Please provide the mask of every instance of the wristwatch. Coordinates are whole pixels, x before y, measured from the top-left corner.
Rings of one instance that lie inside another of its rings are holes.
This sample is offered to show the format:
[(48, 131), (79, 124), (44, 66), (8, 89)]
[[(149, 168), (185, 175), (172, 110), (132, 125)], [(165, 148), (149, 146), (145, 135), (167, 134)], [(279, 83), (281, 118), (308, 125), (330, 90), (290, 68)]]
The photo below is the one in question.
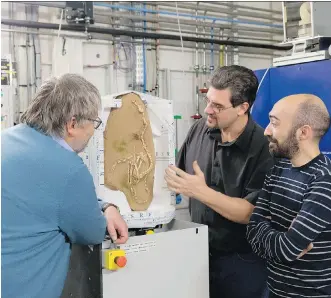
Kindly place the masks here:
[(111, 206), (116, 208), (119, 213), (120, 211), (120, 210), (118, 206), (112, 203), (106, 203), (104, 204), (103, 204), (101, 209), (103, 213), (104, 212), (105, 212), (108, 207), (112, 207)]

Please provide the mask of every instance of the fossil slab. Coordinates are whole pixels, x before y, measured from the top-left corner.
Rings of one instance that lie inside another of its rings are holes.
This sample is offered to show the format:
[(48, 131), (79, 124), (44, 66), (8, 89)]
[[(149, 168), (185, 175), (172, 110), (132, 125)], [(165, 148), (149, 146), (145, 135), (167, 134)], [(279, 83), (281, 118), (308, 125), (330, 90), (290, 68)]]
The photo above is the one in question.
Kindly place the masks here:
[(155, 151), (151, 126), (147, 111), (145, 106), (139, 95), (132, 93), (121, 96), (122, 104), (120, 108), (112, 110), (109, 115), (104, 133), (104, 164), (105, 186), (113, 190), (118, 190), (124, 193), (131, 209), (134, 211), (142, 211), (147, 210), (151, 203), (153, 198), (153, 194), (155, 167)]

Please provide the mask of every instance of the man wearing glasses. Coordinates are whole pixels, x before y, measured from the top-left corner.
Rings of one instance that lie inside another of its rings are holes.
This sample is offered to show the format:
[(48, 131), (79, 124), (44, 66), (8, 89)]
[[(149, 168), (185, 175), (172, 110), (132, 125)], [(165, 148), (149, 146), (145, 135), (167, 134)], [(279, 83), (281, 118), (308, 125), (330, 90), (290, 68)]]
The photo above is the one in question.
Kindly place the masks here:
[(177, 167), (172, 166), (166, 170), (165, 178), (169, 188), (179, 194), (183, 194), (190, 198), (190, 213), (193, 222), (209, 225), (210, 277), (210, 298), (238, 298), (263, 297), (267, 287), (266, 282), (267, 276), (265, 263), (253, 253), (245, 237), (247, 226), (260, 190), (262, 188), (266, 172), (272, 167), (273, 162), (268, 149), (268, 141), (264, 135), (264, 130), (254, 122), (249, 113), (250, 109), (254, 103), (258, 86), (258, 81), (253, 71), (241, 66), (234, 65), (218, 68), (212, 76), (206, 99), (207, 106), (205, 110), (208, 119), (199, 119), (192, 127), (179, 153)]
[(56, 298), (61, 296), (68, 269), (72, 243), (84, 245), (93, 245), (102, 243), (107, 231), (114, 242), (119, 244), (127, 242), (128, 236), (127, 226), (115, 205), (98, 201), (92, 177), (82, 160), (78, 155), (87, 145), (94, 132), (101, 124), (98, 114), (101, 98), (96, 87), (79, 75), (66, 74), (58, 78), (53, 78), (43, 83), (21, 119), (22, 123), (2, 132), (1, 153), (2, 170), (1, 197), (2, 220), (1, 241), (2, 297), (39, 297)]

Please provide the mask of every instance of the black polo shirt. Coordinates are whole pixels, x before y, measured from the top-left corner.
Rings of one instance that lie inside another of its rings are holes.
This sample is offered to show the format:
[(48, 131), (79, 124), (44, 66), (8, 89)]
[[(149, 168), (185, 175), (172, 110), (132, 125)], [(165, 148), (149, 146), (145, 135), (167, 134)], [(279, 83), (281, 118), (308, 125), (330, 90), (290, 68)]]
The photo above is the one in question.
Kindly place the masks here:
[[(195, 122), (191, 128), (178, 155), (177, 166), (188, 173), (193, 175), (193, 161), (197, 160), (199, 165), (205, 176), (207, 185), (217, 191), (219, 191), (226, 195), (246, 199), (254, 205), (257, 199), (259, 190), (262, 188), (266, 172), (273, 166), (273, 160), (269, 152), (268, 143), (267, 139), (264, 135), (264, 129), (256, 124), (250, 116), (248, 122), (242, 134), (234, 141), (230, 143), (222, 143), (221, 134), (220, 129), (210, 129), (205, 125), (207, 119), (203, 118)], [(193, 222), (209, 225), (209, 247), (211, 252), (215, 254), (242, 253), (250, 252), (251, 248), (246, 239), (246, 225), (232, 222), (223, 217), (212, 209), (195, 199), (190, 199), (190, 213)]]

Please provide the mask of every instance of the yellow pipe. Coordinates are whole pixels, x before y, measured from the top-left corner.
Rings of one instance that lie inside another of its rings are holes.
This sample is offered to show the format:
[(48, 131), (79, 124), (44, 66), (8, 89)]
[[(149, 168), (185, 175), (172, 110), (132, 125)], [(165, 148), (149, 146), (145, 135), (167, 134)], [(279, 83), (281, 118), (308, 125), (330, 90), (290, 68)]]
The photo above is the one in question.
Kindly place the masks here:
[(224, 45), (220, 45), (220, 57), (219, 64), (220, 66), (224, 66)]

